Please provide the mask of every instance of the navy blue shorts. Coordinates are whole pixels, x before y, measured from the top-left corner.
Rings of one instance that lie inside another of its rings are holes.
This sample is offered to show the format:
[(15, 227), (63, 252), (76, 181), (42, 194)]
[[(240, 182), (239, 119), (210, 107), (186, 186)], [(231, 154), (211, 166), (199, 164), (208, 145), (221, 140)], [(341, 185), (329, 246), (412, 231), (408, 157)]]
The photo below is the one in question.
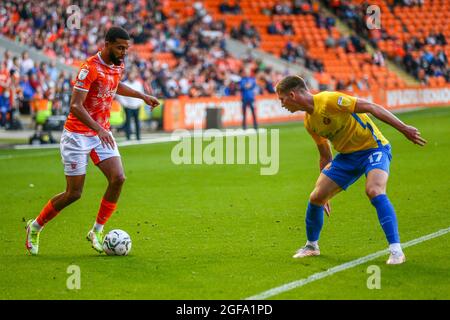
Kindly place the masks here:
[(392, 156), (390, 143), (386, 145), (378, 148), (369, 149), (346, 154), (337, 154), (330, 164), (325, 167), (322, 171), (323, 173), (335, 182), (344, 190), (345, 190), (352, 184), (359, 179), (359, 178), (364, 172), (367, 177), (368, 172), (373, 169), (381, 169), (385, 171), (389, 174), (389, 167)]

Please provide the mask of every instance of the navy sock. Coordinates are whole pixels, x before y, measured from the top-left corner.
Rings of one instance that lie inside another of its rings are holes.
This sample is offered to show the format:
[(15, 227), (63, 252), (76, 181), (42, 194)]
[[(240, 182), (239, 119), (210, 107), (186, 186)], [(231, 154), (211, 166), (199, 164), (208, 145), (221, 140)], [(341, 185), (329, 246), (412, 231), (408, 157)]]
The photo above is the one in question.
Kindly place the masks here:
[(319, 237), (323, 224), (323, 219), (324, 207), (315, 205), (308, 202), (308, 206), (307, 209), (305, 223), (306, 221), (306, 229), (307, 237), (308, 241), (318, 241)]
[(376, 208), (379, 221), (381, 225), (386, 236), (387, 241), (391, 244), (394, 243), (400, 243), (400, 239), (398, 231), (398, 226), (395, 211), (389, 199), (386, 194), (380, 194), (371, 200), (372, 205)]

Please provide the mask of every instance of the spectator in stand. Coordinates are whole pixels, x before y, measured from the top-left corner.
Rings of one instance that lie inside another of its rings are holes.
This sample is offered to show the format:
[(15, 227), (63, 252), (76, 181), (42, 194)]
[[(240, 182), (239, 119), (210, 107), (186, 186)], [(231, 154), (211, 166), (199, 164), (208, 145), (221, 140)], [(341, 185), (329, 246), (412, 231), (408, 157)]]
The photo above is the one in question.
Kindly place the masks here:
[(427, 72), (429, 69), (434, 59), (434, 57), (432, 53), (426, 49), (425, 49), (421, 57), (421, 67)]
[(283, 31), (284, 29), (283, 34), (286, 35), (294, 35), (295, 33), (293, 25), (291, 21), (284, 20), (282, 23)]
[(253, 124), (255, 129), (257, 129), (257, 121), (255, 109), (255, 92), (257, 88), (256, 79), (253, 77), (249, 68), (244, 69), (244, 74), (240, 82), (240, 87), (242, 102), (242, 106), (243, 118), (242, 127), (246, 130), (246, 115), (247, 107), (249, 107), (252, 113), (253, 119)]
[(336, 42), (330, 30), (328, 30), (328, 34), (326, 39), (325, 42), (325, 46), (328, 48), (334, 48), (336, 46)]
[(256, 26), (251, 25), (247, 20), (243, 20), (240, 25), (239, 28), (233, 27), (231, 31), (231, 37), (235, 39), (239, 40), (247, 44), (250, 48), (255, 48), (259, 47), (260, 41), (261, 39), (259, 34), (255, 27)]
[(31, 74), (28, 74), (28, 75), (21, 77), (20, 85), (22, 89), (23, 95), (23, 100), (21, 113), (28, 114), (29, 114), (31, 110), (30, 107), (30, 103), (36, 91), (32, 85), (30, 80), (31, 78)]
[(334, 26), (335, 28), (335, 25), (336, 23), (334, 18), (330, 16), (327, 16), (325, 22), (325, 28), (330, 31)]
[[(107, 28), (113, 24), (123, 25), (130, 33), (135, 43), (146, 43), (151, 47), (154, 54), (172, 52), (175, 62), (143, 59), (130, 52), (127, 61), (127, 65), (136, 67), (140, 77), (145, 78), (155, 95), (167, 98), (174, 98), (182, 95), (205, 96), (211, 92), (215, 95), (223, 94), (226, 87), (224, 79), (238, 75), (243, 61), (231, 57), (226, 59), (226, 63), (218, 63), (226, 53), (224, 35), (226, 28), (225, 21), (214, 21), (205, 8), (201, 1), (196, 1), (192, 6), (186, 5), (186, 20), (182, 22), (177, 12), (164, 13), (162, 1), (118, 0), (114, 2), (100, 1), (88, 1), (83, 4), (83, 22), (81, 28), (68, 31), (55, 17), (61, 17), (67, 21), (67, 14), (57, 1), (45, 0), (31, 4), (22, 1), (5, 0), (0, 7), (6, 2), (12, 10), (0, 11), (1, 33), (22, 43), (42, 50), (48, 57), (57, 57), (62, 63), (71, 64), (95, 54), (103, 44), (101, 39)], [(26, 66), (28, 59), (24, 66), (22, 60), (12, 58), (22, 71), (21, 83), (25, 86), (24, 90), (25, 100), (30, 97), (30, 89), (36, 91), (37, 86), (51, 87), (60, 81), (52, 64), (38, 68)], [(242, 39), (252, 47), (259, 47), (259, 35), (252, 25)], [(53, 89), (55, 97), (62, 93), (57, 84)], [(278, 24), (280, 35), (285, 33), (283, 26)], [(239, 4), (233, 0), (228, 2), (232, 7)], [(24, 70), (33, 70), (31, 78)], [(175, 24), (169, 23), (169, 19), (176, 20)], [(143, 76), (147, 71), (152, 76)], [(49, 79), (45, 74), (50, 73)]]
[(14, 56), (12, 59), (12, 65), (9, 69), (10, 71), (13, 70), (15, 71), (15, 75), (18, 77), (20, 77), (20, 58), (18, 56)]
[(381, 66), (385, 66), (384, 56), (382, 52), (378, 49), (373, 53), (372, 60), (375, 65)]
[(20, 71), (21, 75), (24, 75), (29, 73), (34, 67), (34, 61), (29, 57), (29, 53), (26, 51), (25, 50), (22, 54), (22, 57), (20, 65)]
[(313, 2), (313, 6), (311, 3), (311, 0), (295, 0), (291, 2), (293, 2), (292, 9), (292, 13), (295, 14), (304, 14), (302, 15), (308, 14), (314, 12), (314, 10), (318, 10), (318, 2), (316, 1)]
[(292, 13), (296, 15), (303, 13), (302, 10), (302, 8), (303, 0), (293, 0), (293, 2)]
[(288, 1), (284, 1), (286, 2), (279, 2), (274, 5), (272, 9), (272, 14), (277, 15), (288, 15), (292, 14), (292, 12), (291, 3)]
[(410, 7), (413, 6), (418, 5), (419, 7), (423, 6), (424, 2), (424, 0), (394, 0), (394, 6), (397, 5)]
[(234, 81), (230, 79), (227, 79), (225, 82), (224, 96), (234, 96), (238, 95), (239, 91), (239, 86), (238, 82)]
[(319, 13), (314, 13), (314, 16), (317, 29), (318, 28), (325, 28), (326, 26), (326, 19), (325, 15), (321, 12)]
[(5, 67), (9, 72), (13, 66), (13, 58), (12, 60), (10, 51), (6, 50), (5, 50), (3, 59), (3, 63), (5, 63)]
[(56, 67), (56, 61), (54, 60), (53, 59), (50, 63), (50, 65), (47, 69), (48, 74), (49, 74), (52, 81), (57, 81), (59, 72), (57, 68)]
[[(134, 98), (117, 95), (118, 100), (124, 108), (126, 117), (125, 124), (125, 131), (127, 140), (131, 140), (131, 121), (134, 120), (134, 124), (136, 137), (137, 140), (140, 140), (140, 129), (139, 110), (142, 104), (142, 100)], [(122, 82), (127, 86), (139, 92), (144, 93), (144, 88), (142, 82), (142, 80), (138, 78), (138, 73), (136, 69), (132, 69), (129, 74), (128, 79)]]
[(282, 23), (278, 20), (273, 20), (271, 24), (268, 27), (268, 32), (269, 34), (278, 35), (276, 34), (280, 35), (284, 34), (284, 28)]
[(276, 93), (275, 87), (274, 85), (276, 80), (275, 79), (273, 75), (273, 72), (271, 68), (266, 69), (260, 73), (260, 78), (263, 84), (262, 87), (262, 93), (272, 94)]
[(10, 81), (11, 83), (10, 75), (7, 68), (7, 60), (3, 60), (0, 66), (0, 127), (5, 128), (6, 130), (7, 114), (10, 109)]
[(418, 76), (417, 77), (422, 85), (427, 85), (428, 83), (428, 78), (429, 78), (426, 73), (424, 68), (419, 68), (418, 72)]
[(19, 84), (19, 74), (16, 70), (12, 69), (8, 72), (10, 72), (10, 80), (11, 78), (10, 87), (10, 95), (11, 93), (10, 102), (10, 118), (9, 116), (10, 124), (9, 129), (17, 130), (18, 129), (22, 129), (22, 126), (20, 120), (16, 119), (15, 115), (17, 110), (19, 109), (19, 101), (22, 100), (22, 90)]
[(359, 38), (359, 37), (355, 35), (351, 35), (350, 38), (350, 40), (352, 44), (356, 51), (357, 52), (365, 52), (365, 42)]
[(238, 3), (236, 3), (236, 1), (225, 0), (219, 5), (219, 9), (220, 13), (225, 14), (239, 14), (241, 13), (241, 9)]
[[(353, 5), (352, 1), (330, 0), (322, 0), (329, 5), (336, 14), (354, 30), (358, 31), (360, 35), (369, 40), (371, 44), (376, 48), (381, 41), (391, 40), (394, 41), (395, 47), (393, 52), (389, 52), (389, 58), (393, 58), (397, 63), (401, 62), (407, 71), (417, 78), (422, 83), (427, 83), (429, 77), (438, 76), (444, 76), (449, 73), (448, 63), (442, 65), (436, 61), (436, 50), (425, 50), (425, 46), (429, 46), (434, 47), (438, 45), (446, 45), (447, 41), (443, 33), (444, 28), (440, 26), (434, 26), (429, 33), (422, 27), (418, 28), (416, 34), (410, 34), (411, 37), (409, 41), (403, 41), (399, 40), (396, 34), (385, 28), (368, 30), (365, 26), (365, 21), (368, 18), (365, 11), (369, 3), (365, 2), (360, 5)], [(424, 0), (389, 0), (388, 5), (393, 12), (396, 5), (414, 7), (423, 5)], [(403, 32), (408, 33), (410, 28), (402, 22), (403, 26)], [(352, 43), (356, 52), (360, 51), (357, 43)], [(353, 51), (348, 46), (347, 51)]]
[(439, 50), (436, 54), (435, 62), (437, 66), (443, 69), (444, 69), (447, 64), (448, 64), (448, 60), (446, 55), (444, 51), (443, 50)]
[(341, 79), (338, 79), (335, 86), (335, 90), (337, 91), (341, 91), (345, 90), (346, 86), (345, 82)]
[(67, 75), (63, 70), (58, 76), (57, 80), (56, 81), (56, 85), (55, 100), (60, 102), (60, 107), (57, 114), (64, 115), (68, 115), (70, 111), (71, 86), (70, 79), (71, 77)]
[(358, 90), (361, 91), (366, 91), (370, 90), (369, 77), (366, 75), (364, 75), (363, 78), (360, 79), (356, 81), (356, 85)]

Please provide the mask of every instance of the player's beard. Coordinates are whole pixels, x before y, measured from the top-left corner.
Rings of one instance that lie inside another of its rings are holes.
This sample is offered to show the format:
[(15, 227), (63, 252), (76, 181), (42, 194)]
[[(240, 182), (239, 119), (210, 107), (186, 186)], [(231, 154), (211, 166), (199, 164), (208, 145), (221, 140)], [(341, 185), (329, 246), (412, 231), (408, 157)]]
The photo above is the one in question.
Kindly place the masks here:
[(111, 52), (110, 53), (109, 57), (111, 61), (112, 61), (114, 65), (118, 66), (122, 64), (122, 61), (117, 58), (114, 54), (115, 53)]

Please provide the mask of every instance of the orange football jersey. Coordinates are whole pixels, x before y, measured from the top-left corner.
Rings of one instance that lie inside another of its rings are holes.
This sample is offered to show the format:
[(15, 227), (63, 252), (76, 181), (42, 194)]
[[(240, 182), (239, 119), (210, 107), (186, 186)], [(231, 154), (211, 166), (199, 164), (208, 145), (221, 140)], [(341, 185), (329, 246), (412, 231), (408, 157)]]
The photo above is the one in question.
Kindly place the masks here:
[[(85, 63), (81, 66), (80, 70), (74, 84), (74, 90), (79, 90), (87, 92), (87, 95), (83, 105), (94, 121), (98, 122), (101, 126), (107, 130), (111, 127), (109, 122), (111, 105), (124, 69), (124, 65), (117, 66), (115, 65), (108, 65), (102, 60), (99, 52), (95, 55), (87, 59)], [(70, 112), (65, 124), (65, 129), (72, 132), (79, 133), (90, 136), (98, 134), (83, 123)]]

